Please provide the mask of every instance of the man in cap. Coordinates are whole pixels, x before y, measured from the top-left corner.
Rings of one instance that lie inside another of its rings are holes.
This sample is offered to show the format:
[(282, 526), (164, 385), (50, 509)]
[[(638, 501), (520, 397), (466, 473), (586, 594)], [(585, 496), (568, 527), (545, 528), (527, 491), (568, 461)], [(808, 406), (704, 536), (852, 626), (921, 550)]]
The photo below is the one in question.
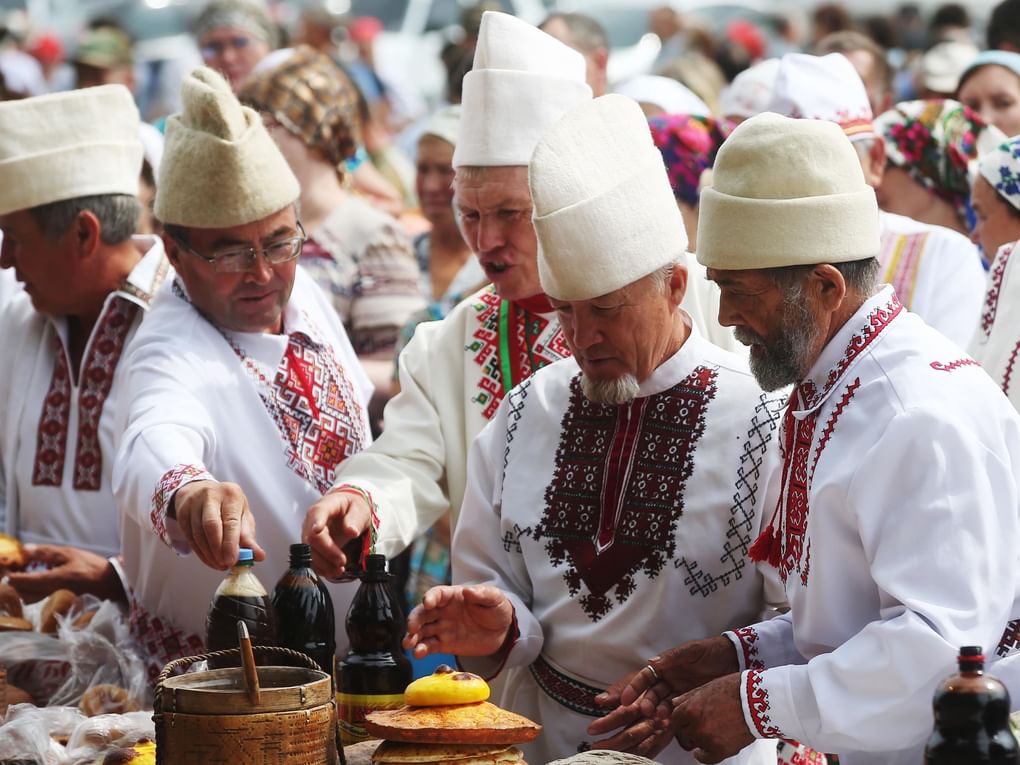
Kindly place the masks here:
[(59, 587), (111, 597), (124, 597), (115, 556), (121, 551), (111, 480), (115, 450), (115, 420), (125, 402), (123, 350), (135, 333), (168, 269), (161, 242), (153, 237), (132, 238), (141, 208), (136, 196), (142, 157), (138, 112), (126, 87), (112, 85), (0, 104), (0, 267), (11, 269), (24, 288), (8, 295), (0, 305), (0, 473), (7, 488), (0, 501), (4, 514), (4, 531), (36, 546), (30, 556), (50, 569), (44, 572), (11, 574), (11, 580), (26, 599), (36, 599)]
[[(464, 301), (441, 323), (420, 325), (399, 359), (400, 394), (387, 405), (385, 432), (371, 449), (344, 463), (336, 490), (310, 510), (304, 527), (317, 565), (323, 573), (338, 574), (347, 559), (340, 547), (367, 527), (371, 504), (378, 503), (381, 520), (379, 542), (388, 553), (398, 552), (450, 510), (455, 524), (464, 495), (468, 446), (495, 413), (506, 392), (540, 368), (569, 354), (556, 315), (542, 291), (537, 268), (537, 243), (531, 220), (532, 197), (527, 182), (527, 164), (541, 134), (570, 107), (591, 99), (591, 92), (584, 80), (585, 66), (580, 54), (528, 24), (506, 14), (487, 12), (484, 16), (472, 71), (466, 76), (458, 141), (453, 155), (455, 206), (466, 239), (493, 286)], [(709, 297), (691, 289), (685, 307), (693, 314), (704, 316)], [(725, 343), (728, 332), (712, 319), (699, 327)]]
[(85, 31), (79, 41), (73, 60), (78, 88), (92, 87), (104, 84), (121, 84), (133, 91), (135, 83), (132, 40), (124, 30), (110, 26), (101, 26)]
[[(967, 237), (946, 227), (919, 222), (905, 216), (879, 210), (881, 246), (878, 257), (881, 268), (880, 281), (893, 285), (904, 307), (920, 315), (926, 322), (965, 349), (977, 327), (985, 283), (985, 275), (978, 250)], [(881, 187), (886, 163), (886, 143), (875, 128), (871, 109), (863, 83), (848, 58), (839, 52), (820, 56), (793, 53), (785, 55), (781, 61), (769, 110), (786, 116), (828, 120), (841, 126), (855, 148), (868, 184), (877, 190)]]
[(584, 56), (586, 65), (586, 81), (591, 88), (594, 96), (598, 97), (608, 92), (608, 71), (609, 45), (608, 38), (603, 27), (596, 19), (581, 13), (566, 13), (559, 12), (548, 15), (539, 28), (578, 51)]
[[(220, 74), (199, 68), (183, 84), (184, 111), (169, 120), (164, 168), (154, 210), (165, 227), (164, 241), (178, 277), (161, 294), (146, 330), (138, 335), (129, 356), (124, 429), (114, 481), (121, 518), (125, 570), (132, 585), (132, 629), (150, 656), (161, 662), (201, 647), (205, 604), (242, 547), (254, 548), (256, 560), (266, 559), (259, 576), (266, 583), (276, 582), (285, 570), (289, 545), (300, 538), (302, 512), (333, 484), (338, 463), (371, 441), (366, 409), (372, 390), (328, 298), (297, 265), (305, 235), (297, 216), (298, 182), (255, 111), (241, 106)], [(339, 613), (343, 613), (353, 593), (349, 587), (333, 587), (331, 592)], [(337, 645), (347, 645), (341, 619)]]
[[(639, 105), (624, 96), (608, 95), (577, 107), (554, 125), (540, 140), (529, 167), (542, 287), (559, 315), (572, 356), (538, 372), (509, 393), (471, 449), (468, 490), (454, 539), (453, 586), (434, 587), (409, 617), (407, 646), (420, 656), (434, 651), (456, 653), (463, 666), (488, 676), (506, 673), (503, 704), (544, 724), (541, 741), (524, 748), (529, 762), (546, 762), (589, 747), (588, 723), (602, 712), (597, 698), (617, 677), (635, 672), (679, 637), (699, 638), (736, 627), (742, 618), (762, 614), (765, 580), (746, 556), (764, 515), (765, 485), (778, 457), (773, 436), (784, 399), (762, 393), (742, 359), (707, 342), (680, 305), (688, 282), (684, 226), (664, 168)], [(761, 746), (740, 755), (735, 762), (775, 762), (774, 747)], [(662, 763), (694, 763), (675, 743), (658, 757)]]
[[(931, 728), (931, 701), (935, 685), (953, 671), (959, 646), (980, 645), (992, 661), (1016, 652), (1020, 607), (1016, 601), (1020, 457), (1020, 418), (986, 373), (954, 344), (903, 308), (892, 286), (877, 286), (879, 241), (877, 206), (851, 145), (835, 124), (763, 114), (738, 126), (718, 153), (713, 186), (702, 191), (698, 257), (722, 291), (720, 316), (751, 349), (751, 370), (766, 390), (795, 383), (783, 421), (779, 503), (749, 556), (776, 569), (784, 582), (791, 611), (778, 618), (669, 650), (634, 678), (619, 699), (625, 705), (595, 727), (602, 732), (638, 708), (670, 719), (670, 730), (705, 762), (717, 762), (757, 738), (795, 739), (820, 751), (837, 753), (845, 765), (918, 763)], [(1012, 665), (1009, 658), (991, 666), (993, 673)]]

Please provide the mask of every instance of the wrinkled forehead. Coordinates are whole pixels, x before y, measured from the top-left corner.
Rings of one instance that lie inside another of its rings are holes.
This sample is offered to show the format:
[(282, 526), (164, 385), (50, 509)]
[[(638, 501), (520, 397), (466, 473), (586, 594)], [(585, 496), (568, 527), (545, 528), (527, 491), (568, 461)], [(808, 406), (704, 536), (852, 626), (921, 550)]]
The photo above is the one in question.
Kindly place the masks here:
[(457, 204), (480, 210), (510, 208), (530, 208), (532, 203), (530, 189), (528, 182), (528, 170), (527, 166), (475, 167), (458, 167), (453, 182), (454, 193)]

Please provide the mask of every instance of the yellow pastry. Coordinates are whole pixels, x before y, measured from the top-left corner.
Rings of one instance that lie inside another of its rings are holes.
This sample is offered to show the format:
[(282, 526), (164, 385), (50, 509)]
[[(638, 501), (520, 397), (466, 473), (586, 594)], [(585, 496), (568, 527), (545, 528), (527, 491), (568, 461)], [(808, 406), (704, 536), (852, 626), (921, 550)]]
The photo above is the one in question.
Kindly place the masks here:
[(441, 706), (474, 703), (487, 700), (491, 692), (485, 680), (475, 674), (457, 671), (444, 664), (436, 668), (433, 674), (414, 681), (405, 689), (405, 703), (409, 706)]

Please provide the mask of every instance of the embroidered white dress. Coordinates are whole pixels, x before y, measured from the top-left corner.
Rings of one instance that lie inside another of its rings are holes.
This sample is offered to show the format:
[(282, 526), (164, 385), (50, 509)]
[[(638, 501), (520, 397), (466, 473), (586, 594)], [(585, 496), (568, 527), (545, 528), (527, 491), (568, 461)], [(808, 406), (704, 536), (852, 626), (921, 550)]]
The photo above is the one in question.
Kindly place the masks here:
[[(379, 545), (387, 555), (396, 555), (450, 509), (454, 527), (464, 495), (468, 447), (496, 411), (506, 391), (530, 376), (535, 370), (570, 355), (555, 314), (543, 296), (512, 304), (499, 299), (491, 285), (467, 298), (442, 321), (421, 323), (397, 360), (401, 391), (385, 408), (385, 431), (369, 449), (345, 462), (339, 472), (339, 483), (355, 484), (369, 492), (380, 509)], [(697, 326), (712, 342), (746, 356), (747, 349), (736, 341), (731, 330), (718, 324), (718, 287), (705, 279), (705, 270), (689, 255), (689, 282), (683, 305)]]
[[(283, 334), (220, 332), (189, 303), (179, 283), (164, 288), (129, 353), (125, 421), (114, 477), (124, 548), (124, 568), (133, 587), (131, 629), (156, 664), (201, 650), (206, 611), (223, 573), (207, 567), (188, 551), (182, 533), (166, 511), (174, 492), (189, 481), (208, 479), (237, 483), (245, 493), (257, 525), (256, 536), (268, 557), (254, 568), (259, 580), (270, 590), (288, 567), (288, 546), (299, 541), (306, 510), (332, 485), (338, 463), (371, 442), (366, 411), (372, 388), (327, 297), (299, 267), (283, 322)], [(329, 584), (336, 612), (338, 651), (348, 646), (342, 618), (357, 586), (353, 584)]]
[(117, 516), (112, 489), (116, 419), (124, 402), (124, 349), (139, 328), (152, 297), (170, 269), (159, 238), (137, 237), (134, 244), (144, 254), (121, 288), (109, 294), (89, 338), (79, 369), (70, 374), (67, 319), (42, 314), (33, 308), (29, 295), (19, 288), (0, 309), (0, 454), (6, 487), (0, 505), (5, 507), (3, 530), (25, 542), (76, 546), (110, 557), (120, 553)]
[(978, 325), (986, 277), (977, 248), (967, 237), (948, 228), (922, 223), (901, 215), (880, 211), (881, 239), (881, 282), (891, 284), (905, 307), (920, 316), (924, 321), (963, 348), (967, 347)]
[(1016, 408), (1020, 409), (1020, 332), (1020, 253), (1014, 254), (1020, 242), (1012, 242), (1005, 245), (999, 249), (992, 264), (988, 279), (988, 286), (980, 326), (971, 344), (971, 352), (1000, 387)]
[[(592, 697), (661, 651), (686, 641), (716, 635), (766, 608), (765, 581), (746, 551), (759, 532), (769, 475), (778, 465), (778, 422), (786, 395), (762, 393), (743, 360), (710, 344), (695, 330), (681, 349), (651, 374), (633, 403), (616, 407), (593, 404), (581, 393), (579, 368), (571, 358), (554, 364), (512, 390), (471, 450), (467, 492), (453, 544), (453, 582), (490, 584), (505, 591), (514, 605), (519, 633), (503, 669), (486, 659), (460, 657), (465, 667), (487, 675), (506, 675), (501, 705), (543, 723), (543, 736), (524, 748), (528, 762), (547, 762), (576, 753), (593, 742), (584, 730), (600, 713)], [(770, 742), (726, 762), (775, 762), (775, 746)], [(654, 759), (663, 763), (694, 763), (693, 757), (673, 743)], [(776, 578), (773, 594), (782, 595)]]
[(757, 736), (795, 739), (819, 751), (837, 753), (843, 765), (917, 765), (932, 727), (932, 694), (937, 683), (953, 672), (959, 646), (982, 645), (990, 658), (1014, 652), (1017, 604), (1020, 497), (1020, 418), (981, 368), (952, 343), (903, 308), (888, 285), (859, 310), (832, 339), (792, 397), (783, 421), (782, 499), (756, 552), (766, 552), (781, 574), (792, 611), (783, 616), (730, 633), (742, 661), (742, 701), (748, 726)]

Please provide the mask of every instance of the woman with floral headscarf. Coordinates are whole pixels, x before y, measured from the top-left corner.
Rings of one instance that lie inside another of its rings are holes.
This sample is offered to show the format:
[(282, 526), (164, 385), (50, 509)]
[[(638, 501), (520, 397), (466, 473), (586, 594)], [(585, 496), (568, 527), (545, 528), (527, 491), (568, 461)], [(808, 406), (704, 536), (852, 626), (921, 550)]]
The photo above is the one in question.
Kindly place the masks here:
[(991, 265), (987, 292), (979, 329), (971, 345), (970, 352), (1002, 388), (1016, 408), (1020, 411), (1020, 264), (1020, 144), (1020, 135), (1003, 144), (981, 158), (974, 183), (972, 200), (977, 222), (973, 237), (984, 249), (987, 257), (994, 257)]
[(946, 226), (968, 235), (972, 216), (969, 207), (970, 191), (968, 169), (983, 150), (987, 150), (1006, 139), (1000, 130), (987, 124), (968, 108), (953, 100), (920, 100), (901, 103), (875, 120), (875, 126), (885, 140), (887, 164), (881, 187), (877, 192), (880, 207), (886, 211), (906, 216), (925, 223)]
[(399, 333), (409, 317), (425, 305), (418, 288), (418, 268), (410, 244), (396, 220), (345, 189), (342, 176), (345, 161), (354, 156), (361, 132), (356, 87), (329, 57), (308, 46), (300, 46), (249, 79), (239, 97), (262, 114), (269, 130), (301, 184), (301, 219), (308, 236), (300, 262), (332, 299), (354, 347), (373, 380), (378, 394), (389, 390), (389, 374)]

